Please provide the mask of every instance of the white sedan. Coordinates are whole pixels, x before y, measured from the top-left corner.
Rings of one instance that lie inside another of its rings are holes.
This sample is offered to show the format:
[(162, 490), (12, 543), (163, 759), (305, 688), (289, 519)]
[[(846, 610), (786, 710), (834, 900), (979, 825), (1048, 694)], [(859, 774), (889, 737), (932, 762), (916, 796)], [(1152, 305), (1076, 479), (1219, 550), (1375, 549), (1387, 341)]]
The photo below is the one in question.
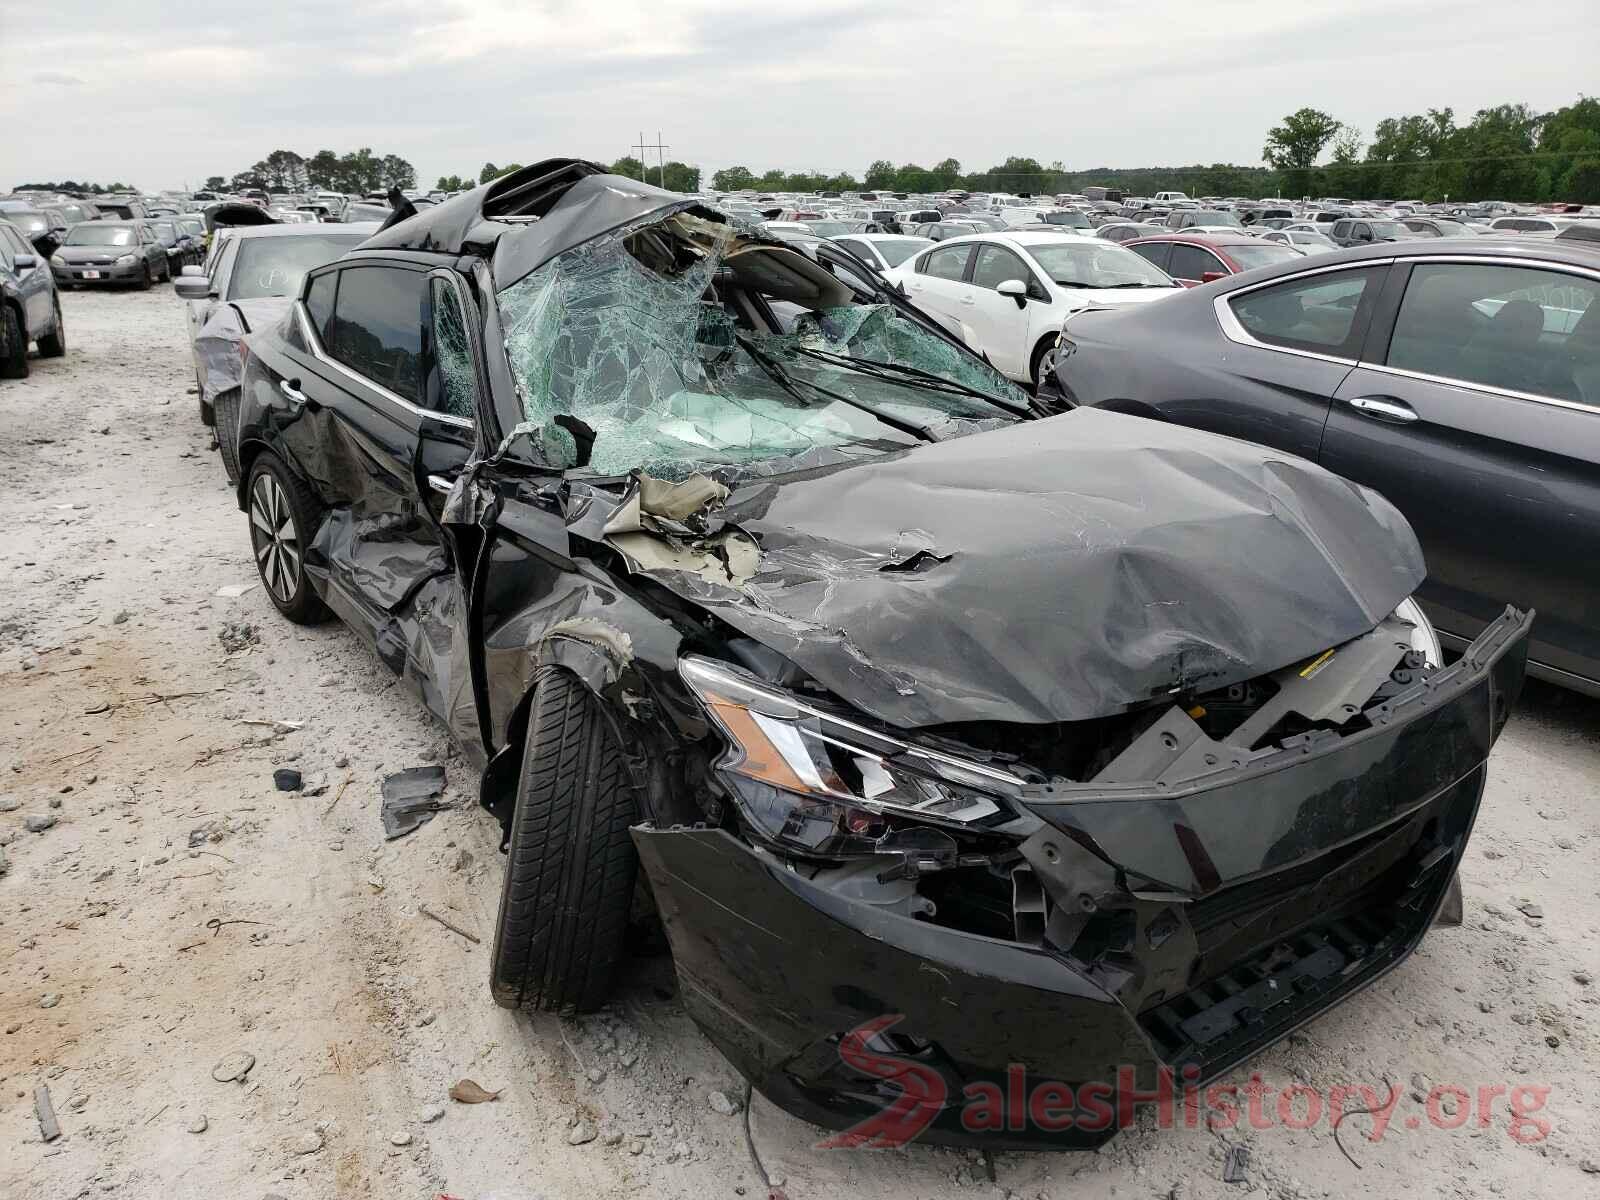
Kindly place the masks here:
[(1167, 274), (1124, 246), (1094, 237), (1039, 231), (1021, 231), (950, 238), (883, 273), (886, 279), (901, 284), (912, 303), (945, 325), (1010, 379), (1034, 385), (1052, 369), (1057, 336), (1067, 316), (1085, 308), (1147, 303), (1182, 291)]
[(919, 250), (936, 244), (932, 239), (907, 235), (877, 234), (863, 234), (837, 235), (831, 239), (852, 253), (880, 273), (898, 266)]

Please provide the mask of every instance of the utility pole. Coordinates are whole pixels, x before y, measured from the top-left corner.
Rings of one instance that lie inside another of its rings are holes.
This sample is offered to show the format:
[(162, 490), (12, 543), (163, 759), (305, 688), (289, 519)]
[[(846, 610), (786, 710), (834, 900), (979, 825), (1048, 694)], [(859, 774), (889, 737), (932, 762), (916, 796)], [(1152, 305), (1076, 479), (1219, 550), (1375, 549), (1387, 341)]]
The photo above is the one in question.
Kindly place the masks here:
[(647, 176), (648, 171), (646, 153), (650, 150), (655, 150), (658, 155), (658, 177), (661, 188), (665, 189), (665, 164), (664, 153), (669, 147), (662, 142), (662, 134), (658, 131), (656, 143), (652, 144), (645, 141), (642, 130), (639, 135), (639, 142), (632, 148), (639, 151), (641, 166)]

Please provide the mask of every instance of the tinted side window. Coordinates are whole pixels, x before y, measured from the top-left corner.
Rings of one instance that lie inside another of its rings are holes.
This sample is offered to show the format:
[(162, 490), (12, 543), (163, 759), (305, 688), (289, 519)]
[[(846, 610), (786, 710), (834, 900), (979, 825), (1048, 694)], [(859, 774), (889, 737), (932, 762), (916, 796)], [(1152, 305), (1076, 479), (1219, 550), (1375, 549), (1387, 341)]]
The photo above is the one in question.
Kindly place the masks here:
[(329, 336), (329, 325), (333, 314), (335, 293), (339, 272), (331, 271), (313, 279), (306, 295), (305, 305), (313, 328), (326, 346)]
[(0, 238), (0, 263), (7, 271), (14, 270), (14, 252), (7, 241), (4, 238)]
[(1157, 267), (1166, 270), (1170, 260), (1172, 247), (1172, 243), (1160, 242), (1141, 245), (1130, 245), (1128, 248), (1139, 254)]
[(356, 266), (341, 270), (334, 312), (325, 341), (329, 355), (355, 371), (413, 403), (419, 403), (422, 326), (426, 278), (421, 272), (377, 266)]
[(1029, 271), (1015, 254), (1001, 247), (989, 245), (980, 247), (973, 274), (972, 284), (992, 290), (1002, 282), (1009, 280), (1017, 280), (1027, 284), (1030, 278)]
[(1529, 393), (1600, 406), (1600, 283), (1578, 276), (1530, 268), (1481, 264), (1415, 265), (1398, 313), (1386, 360), (1389, 366), (1500, 389)]
[(936, 250), (928, 254), (922, 261), (920, 272), (935, 277), (952, 280), (961, 280), (972, 246), (960, 245)]
[(1375, 298), (1380, 269), (1368, 268), (1346, 272), (1314, 275), (1249, 292), (1230, 301), (1231, 310), (1244, 329), (1258, 341), (1278, 346), (1354, 358), (1358, 353), (1367, 318)]
[(1206, 272), (1226, 272), (1226, 268), (1217, 257), (1207, 250), (1194, 246), (1177, 244), (1172, 246), (1171, 265), (1167, 272), (1175, 278), (1200, 280)]
[(864, 244), (852, 239), (838, 239), (838, 244), (870, 265), (876, 265), (876, 259)]

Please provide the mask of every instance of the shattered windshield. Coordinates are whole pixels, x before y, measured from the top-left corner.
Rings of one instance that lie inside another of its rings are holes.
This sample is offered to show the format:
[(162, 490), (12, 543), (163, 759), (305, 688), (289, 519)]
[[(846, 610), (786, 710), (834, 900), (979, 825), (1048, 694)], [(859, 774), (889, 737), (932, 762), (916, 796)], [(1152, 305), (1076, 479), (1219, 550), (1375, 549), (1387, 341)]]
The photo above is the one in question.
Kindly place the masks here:
[[(985, 363), (883, 305), (849, 305), (849, 291), (795, 251), (736, 238), (728, 228), (681, 216), (632, 234), (612, 234), (567, 251), (500, 293), (506, 352), (521, 393), (524, 416), (529, 425), (548, 426), (557, 415), (575, 416), (596, 431), (588, 469), (607, 475), (642, 468), (659, 477), (680, 479), (707, 466), (741, 467), (815, 450), (890, 450), (986, 428), (1027, 411), (1027, 397)], [(800, 308), (785, 334), (768, 332), (749, 318), (754, 302)], [(807, 288), (818, 304), (799, 303)]]

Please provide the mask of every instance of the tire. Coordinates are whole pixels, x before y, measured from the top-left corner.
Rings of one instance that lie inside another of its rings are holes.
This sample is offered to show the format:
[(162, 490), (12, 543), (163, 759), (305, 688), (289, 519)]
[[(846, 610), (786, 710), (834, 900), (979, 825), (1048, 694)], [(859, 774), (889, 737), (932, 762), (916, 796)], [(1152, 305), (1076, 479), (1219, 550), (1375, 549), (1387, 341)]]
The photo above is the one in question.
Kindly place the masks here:
[(0, 303), (0, 378), (26, 378), (30, 372), (27, 354), (28, 338), (18, 311), (9, 304)]
[(282, 614), (295, 624), (317, 624), (331, 615), (313, 588), (304, 566), (304, 552), (318, 524), (319, 504), (301, 479), (294, 475), (274, 453), (264, 451), (253, 462), (246, 491), (246, 504), (253, 554), (261, 579), (270, 599)]
[(228, 482), (237, 486), (241, 473), (238, 446), (238, 421), (240, 406), (240, 391), (236, 387), (219, 394), (215, 399), (213, 408), (216, 440)]
[(49, 335), (41, 336), (36, 340), (41, 358), (63, 357), (66, 352), (66, 338), (63, 318), (58, 296), (53, 298), (54, 320), (52, 331)]
[(1052, 334), (1042, 339), (1035, 349), (1030, 364), (1030, 375), (1036, 393), (1042, 382), (1045, 371), (1053, 369), (1056, 347), (1056, 335)]
[(592, 693), (571, 672), (549, 667), (537, 675), (509, 841), (505, 880), (491, 958), (491, 991), (501, 1007), (560, 1012), (594, 1010), (609, 998), (616, 968), (622, 954), (638, 863), (628, 830), (635, 817), (635, 805), (618, 744)]
[(140, 279), (136, 285), (139, 290), (143, 291), (147, 291), (151, 289), (153, 282), (152, 272), (148, 260), (145, 260), (142, 266), (142, 273)]

